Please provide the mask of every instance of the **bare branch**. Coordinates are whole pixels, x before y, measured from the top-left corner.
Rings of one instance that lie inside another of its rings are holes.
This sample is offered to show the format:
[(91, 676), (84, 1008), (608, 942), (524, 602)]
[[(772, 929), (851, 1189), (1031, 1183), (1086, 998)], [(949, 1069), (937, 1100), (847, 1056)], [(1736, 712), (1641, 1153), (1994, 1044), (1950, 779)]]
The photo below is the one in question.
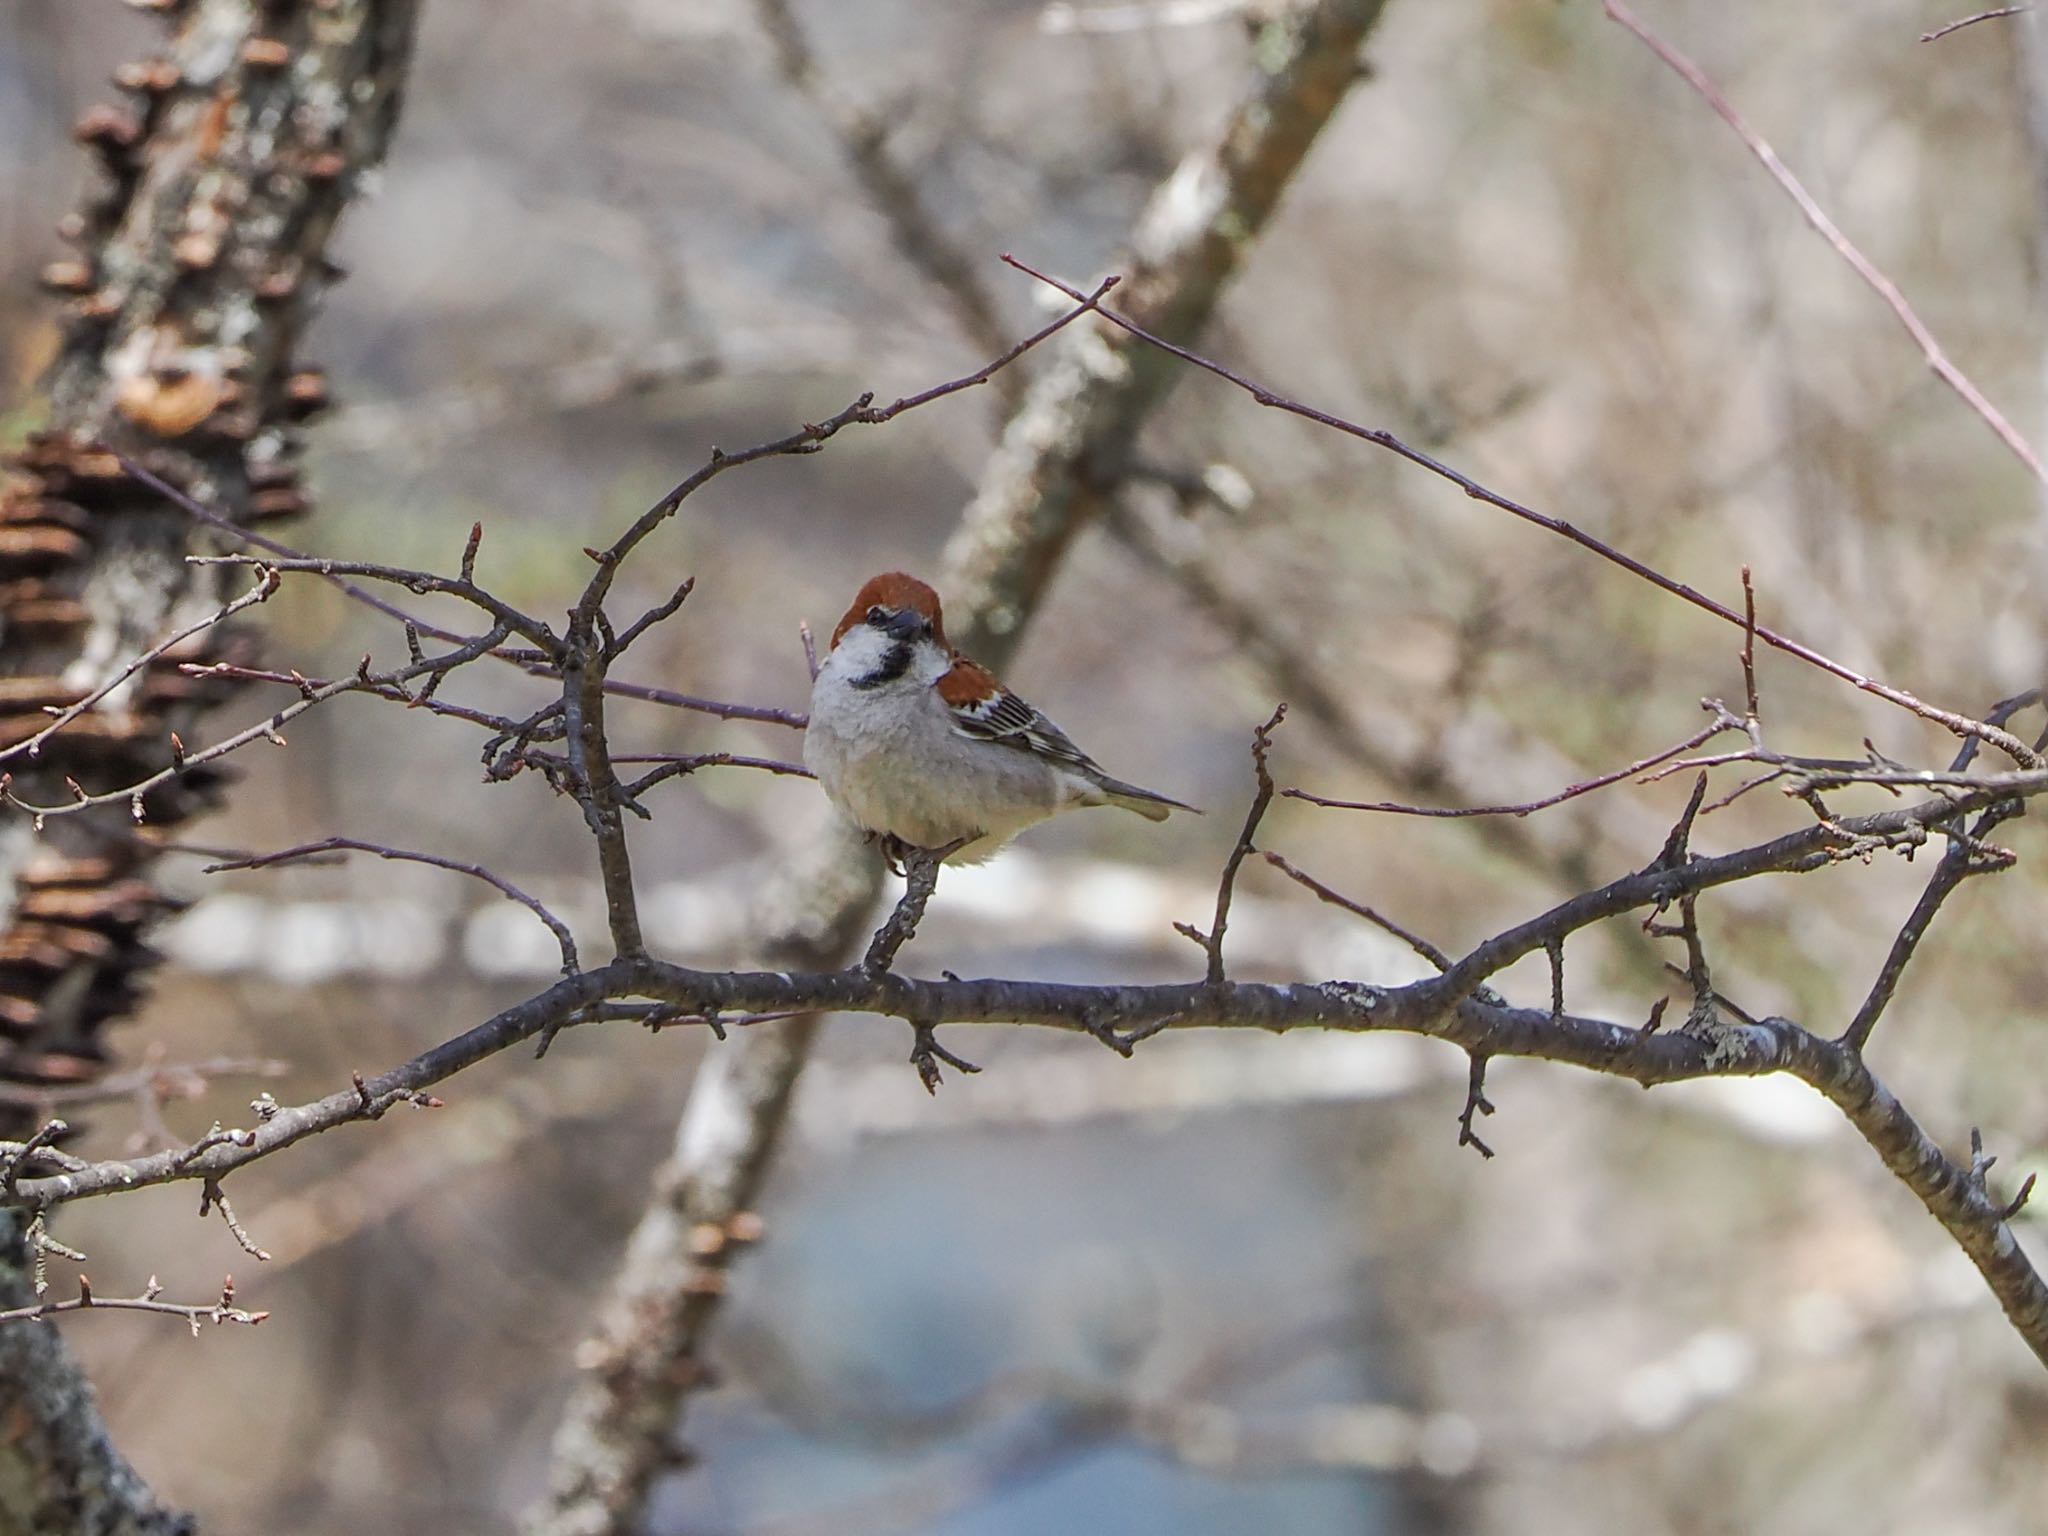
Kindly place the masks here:
[(1203, 948), (1207, 956), (1207, 980), (1210, 985), (1220, 985), (1225, 978), (1222, 948), (1236, 877), (1245, 858), (1252, 852), (1258, 827), (1275, 794), (1275, 786), (1267, 763), (1272, 734), (1286, 716), (1287, 705), (1280, 702), (1266, 722), (1254, 730), (1251, 750), (1255, 776), (1255, 792), (1241, 832), (1226, 860), (1219, 881), (1215, 910), (1210, 929), (1205, 933), (1191, 925), (1176, 923), (1175, 928)]
[(78, 1293), (75, 1298), (0, 1310), (0, 1324), (38, 1320), (75, 1312), (94, 1311), (136, 1311), (179, 1317), (190, 1326), (193, 1336), (198, 1337), (202, 1323), (256, 1325), (270, 1317), (268, 1311), (252, 1312), (233, 1306), (233, 1277), (225, 1279), (220, 1300), (209, 1304), (184, 1304), (161, 1301), (162, 1288), (154, 1276), (140, 1296), (124, 1298), (97, 1297), (85, 1275), (77, 1276)]
[(1664, 750), (1615, 770), (1573, 784), (1554, 794), (1521, 803), (1470, 807), (1424, 807), (1395, 802), (1363, 802), (1327, 797), (1294, 787), (1281, 790), (1282, 797), (1299, 799), (1322, 807), (1446, 819), (1497, 816), (1525, 816), (1637, 776), (1651, 768), (1693, 750), (1726, 730), (1739, 729), (1739, 723), (1723, 717)]
[(614, 659), (626, 651), (647, 630), (674, 615), (694, 589), (696, 577), (692, 576), (681, 583), (670, 598), (648, 610), (635, 620), (607, 646), (608, 657)]
[(549, 930), (561, 948), (563, 975), (573, 975), (579, 968), (573, 934), (564, 922), (537, 899), (482, 865), (342, 836), (333, 836), (269, 853), (239, 855), (204, 867), (203, 873), (261, 869), (287, 863), (310, 860), (335, 852), (363, 852), (388, 861), (413, 862), (463, 874), (492, 886), (509, 899), (529, 909)]
[[(1840, 1038), (1842, 1045), (1859, 1052), (1864, 1049), (1919, 945), (1948, 896), (1970, 876), (2005, 868), (2010, 861), (1986, 857), (1982, 840), (1989, 831), (2024, 808), (2016, 801), (1989, 807), (1968, 830), (1950, 829), (1947, 849), (1893, 943), (1861, 1006)], [(2038, 691), (2030, 691), (1999, 702), (1986, 717), (2004, 722), (2039, 699)], [(1951, 765), (1952, 773), (1969, 768), (1977, 744), (1966, 741)]]
[(622, 792), (628, 800), (637, 800), (643, 792), (671, 779), (690, 775), (705, 767), (729, 766), (754, 769), (780, 776), (816, 778), (812, 771), (800, 763), (727, 752), (711, 752), (696, 754), (628, 754), (613, 757), (614, 764), (654, 763), (660, 765), (624, 787)]
[[(231, 554), (187, 556), (188, 565), (246, 566), (273, 572), (327, 576), (354, 576), (398, 586), (417, 595), (445, 595), (469, 603), (489, 617), (506, 635), (519, 634), (552, 658), (559, 658), (564, 643), (547, 624), (523, 613), (465, 576), (452, 578), (425, 571), (373, 562), (314, 557), (292, 558)], [(403, 622), (416, 630), (424, 627), (409, 616)], [(457, 638), (435, 630), (435, 638)]]
[(1092, 1034), (1106, 1022), (1134, 1028), (1163, 1021), (1171, 1028), (1396, 1030), (1428, 1035), (1489, 1056), (1529, 1056), (1576, 1065), (1648, 1085), (1703, 1076), (1791, 1072), (1827, 1096), (1976, 1263), (2023, 1338), (2048, 1362), (2048, 1290), (2003, 1223), (2004, 1204), (1993, 1200), (1935, 1145), (1853, 1051), (1777, 1018), (1725, 1025), (1712, 1041), (1685, 1031), (1657, 1031), (1468, 996), (1450, 1000), (1440, 978), (1389, 989), (1344, 982), (1277, 986), (1241, 983), (1098, 987), (1004, 980), (932, 981), (853, 970), (822, 973), (697, 971), (644, 959), (624, 959), (568, 979), (383, 1075), (301, 1106), (277, 1109), (253, 1129), (193, 1149), (21, 1178), (5, 1201), (33, 1209), (185, 1179), (217, 1184), (225, 1174), (334, 1126), (377, 1117), (399, 1102), (426, 1102), (425, 1088), (607, 998), (649, 998), (699, 1017), (792, 1011), (868, 1011), (913, 1022), (1042, 1025)]
[(0, 764), (18, 756), (37, 757), (48, 740), (121, 687), (130, 678), (190, 640), (252, 606), (265, 602), (277, 591), (280, 583), (277, 571), (258, 566), (256, 584), (250, 590), (206, 616), (182, 628), (134, 657), (96, 688), (69, 706), (49, 710), (54, 717), (49, 725), (25, 739), (0, 749)]
[[(898, 253), (946, 298), (963, 333), (976, 348), (998, 352), (1006, 342), (1000, 309), (975, 264), (930, 210), (920, 189), (920, 179), (898, 164), (887, 148), (891, 123), (888, 115), (856, 106), (826, 77), (788, 0), (754, 0), (757, 20), (770, 40), (780, 73), (830, 126), (870, 203), (884, 216)], [(1007, 370), (993, 380), (1003, 409), (1013, 407), (1023, 394), (1023, 376)]]
[(1279, 854), (1269, 851), (1262, 854), (1267, 863), (1309, 890), (1321, 900), (1351, 913), (1380, 928), (1402, 941), (1440, 972), (1449, 970), (1452, 963), (1448, 955), (1438, 947), (1369, 907), (1356, 902), (1303, 872)]
[[(1467, 496), (1556, 534), (1663, 591), (1749, 633), (1742, 614), (1565, 520), (1548, 515), (1500, 494), (1384, 429), (1370, 428), (1276, 393), (1229, 368), (1153, 332), (1108, 306), (1094, 305), (1104, 319), (1151, 346), (1222, 379), (1249, 394), (1259, 405), (1293, 415), (1378, 446), (1458, 486)], [(1911, 694), (1863, 674), (1779, 632), (1759, 625), (1753, 635), (1772, 647), (1961, 736), (1982, 738), (2025, 767), (2041, 766), (2043, 759), (2023, 741), (1983, 722), (1923, 702)], [(1029, 275), (1078, 300), (1089, 297), (1068, 284), (1007, 255), (1003, 259)]]
[(2034, 8), (2029, 3), (2001, 7), (1983, 11), (1961, 18), (1922, 34), (1918, 40), (1923, 43), (1929, 43), (1981, 22), (2023, 14)]
[[(117, 456), (124, 471), (171, 503), (184, 514), (214, 530), (319, 575), (352, 600), (416, 630), (421, 635), (445, 642), (460, 643), (468, 637), (432, 624), (335, 571), (318, 568), (333, 564), (282, 542), (236, 524), (131, 458)], [(805, 718), (801, 712), (712, 700), (665, 689), (606, 678), (606, 693), (714, 715), (803, 729)], [(493, 659), (518, 665), (535, 677), (559, 680), (559, 671), (542, 659), (493, 651)]]
[(888, 918), (876, 932), (861, 963), (861, 969), (873, 975), (886, 974), (900, 948), (913, 934), (935, 889), (939, 870), (945, 859), (967, 844), (972, 838), (962, 838), (937, 849), (906, 849), (903, 857), (906, 885), (904, 894)]
[[(376, 692), (416, 678), (433, 678), (490, 652), (506, 638), (502, 628), (468, 641), (453, 651), (380, 674), (370, 674), (366, 664), (355, 677), (331, 682), (322, 687), (301, 686), (302, 699), (269, 715), (265, 719), (199, 752), (186, 752), (174, 744), (170, 766), (119, 789), (92, 795), (73, 783), (74, 798), (69, 802), (39, 805), (26, 802), (12, 791), (10, 776), (0, 772), (0, 800), (37, 819), (68, 815), (126, 801), (136, 822), (144, 820), (144, 799), (152, 790), (172, 782), (191, 769), (213, 761), (260, 740), (283, 746), (280, 727), (304, 712), (342, 694), (357, 691)], [(234, 671), (223, 664), (195, 668), (197, 675)]]
[(864, 393), (834, 415), (780, 439), (733, 454), (714, 449), (710, 460), (654, 504), (597, 557), (599, 569), (585, 592), (584, 605), (601, 602), (619, 565), (644, 539), (678, 510), (684, 501), (709, 482), (729, 470), (767, 458), (812, 453), (850, 425), (881, 425), (903, 414), (988, 382), (1000, 371), (1083, 316), (1097, 310), (1098, 301), (1122, 280), (1118, 274), (1105, 277), (1090, 294), (1075, 294), (1075, 306), (1023, 339), (979, 369), (877, 408), (872, 392)]
[(2038, 481), (2048, 484), (2048, 471), (2026, 439), (1954, 363), (1893, 281), (1851, 242), (1763, 138), (1751, 128), (1717, 86), (1698, 65), (1658, 35), (1622, 0), (1604, 0), (1605, 14), (1632, 33), (1698, 94), (1738, 137), (1795, 204), (1804, 219), (1884, 302), (1922, 352), (1928, 367), (1976, 414)]
[(34, 1085), (0, 1083), (0, 1103), (39, 1108), (115, 1101), (145, 1090), (157, 1096), (195, 1097), (213, 1079), (238, 1076), (278, 1078), (290, 1071), (290, 1063), (272, 1058), (221, 1057), (189, 1062), (151, 1062), (132, 1070), (111, 1073), (85, 1083)]

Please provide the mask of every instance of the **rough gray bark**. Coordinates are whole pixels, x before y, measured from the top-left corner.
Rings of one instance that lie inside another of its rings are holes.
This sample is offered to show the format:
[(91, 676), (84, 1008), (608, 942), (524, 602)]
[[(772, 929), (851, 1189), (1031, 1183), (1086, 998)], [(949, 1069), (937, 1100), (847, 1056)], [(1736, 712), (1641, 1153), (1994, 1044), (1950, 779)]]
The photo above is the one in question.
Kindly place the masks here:
[[(675, 1154), (657, 1175), (655, 1197), (635, 1234), (585, 1353), (593, 1368), (573, 1393), (558, 1432), (550, 1494), (528, 1519), (531, 1536), (601, 1536), (633, 1529), (654, 1477), (673, 1462), (682, 1404), (706, 1375), (698, 1357), (724, 1285), (726, 1264), (753, 1228), (751, 1214), (816, 1024), (805, 1018), (753, 1028), (714, 1052), (679, 1124)], [(1135, 434), (1171, 381), (1158, 358), (1106, 329), (1076, 327), (1014, 418), (945, 557), (948, 614), (965, 645), (998, 667), (1008, 659), (1074, 531), (1122, 481)], [(1252, 51), (1262, 75), (1234, 114), (1219, 147), (1191, 156), (1156, 193), (1136, 228), (1124, 294), (1130, 307), (1172, 335), (1192, 340), (1322, 128), (1359, 74), (1358, 55), (1383, 0), (1318, 0), (1266, 23)], [(769, 927), (778, 965), (830, 965), (847, 956), (872, 902), (878, 870), (871, 851), (834, 848), (805, 882), (801, 923)]]

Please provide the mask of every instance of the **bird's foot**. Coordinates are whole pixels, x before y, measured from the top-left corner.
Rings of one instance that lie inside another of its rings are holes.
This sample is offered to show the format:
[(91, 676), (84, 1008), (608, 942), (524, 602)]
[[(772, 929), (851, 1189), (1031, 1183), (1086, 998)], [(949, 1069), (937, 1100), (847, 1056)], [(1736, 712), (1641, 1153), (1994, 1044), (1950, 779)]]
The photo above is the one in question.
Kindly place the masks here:
[(877, 847), (888, 871), (892, 875), (902, 879), (906, 874), (906, 859), (910, 850), (908, 844), (894, 834), (866, 829), (864, 833), (864, 842)]

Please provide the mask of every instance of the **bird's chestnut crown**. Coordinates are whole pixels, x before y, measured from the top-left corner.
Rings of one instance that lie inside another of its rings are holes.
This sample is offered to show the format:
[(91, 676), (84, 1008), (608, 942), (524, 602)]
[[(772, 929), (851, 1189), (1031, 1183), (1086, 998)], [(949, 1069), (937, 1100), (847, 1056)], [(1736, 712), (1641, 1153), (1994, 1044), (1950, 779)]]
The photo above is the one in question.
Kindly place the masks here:
[(860, 590), (832, 633), (831, 644), (835, 649), (848, 631), (859, 625), (869, 625), (900, 638), (910, 638), (912, 634), (927, 634), (945, 644), (940, 599), (929, 585), (902, 572), (888, 572), (870, 579)]

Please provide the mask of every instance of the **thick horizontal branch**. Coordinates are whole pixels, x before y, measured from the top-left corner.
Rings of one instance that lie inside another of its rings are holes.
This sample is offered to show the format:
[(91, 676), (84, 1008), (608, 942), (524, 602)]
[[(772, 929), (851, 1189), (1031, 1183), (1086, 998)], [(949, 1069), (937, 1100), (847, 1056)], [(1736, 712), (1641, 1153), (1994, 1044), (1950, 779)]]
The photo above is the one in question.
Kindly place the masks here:
[(1731, 1071), (1764, 1072), (1789, 1069), (1798, 1053), (1786, 1041), (1819, 1050), (1827, 1044), (1787, 1025), (1784, 1039), (1764, 1028), (1739, 1067), (1724, 1049), (1716, 1062), (1701, 1042), (1679, 1033), (1644, 1035), (1631, 1027), (1472, 1000), (1446, 1006), (1428, 982), (1391, 990), (1351, 983), (1094, 986), (1019, 980), (929, 980), (857, 969), (816, 973), (703, 971), (644, 958), (617, 961), (566, 979), (389, 1072), (309, 1103), (280, 1110), (247, 1131), (224, 1136), (195, 1156), (189, 1147), (140, 1158), (83, 1164), (49, 1176), (22, 1177), (0, 1203), (43, 1209), (85, 1197), (184, 1180), (213, 1180), (338, 1124), (373, 1119), (488, 1057), (571, 1023), (598, 1003), (636, 997), (670, 1005), (676, 1016), (729, 1019), (760, 1013), (844, 1011), (950, 1024), (1033, 1024), (1097, 1036), (1106, 1023), (1122, 1030), (1162, 1024), (1175, 1028), (1395, 1030), (1425, 1034), (1492, 1054), (1537, 1056), (1654, 1083)]
[(43, 1210), (76, 1199), (183, 1180), (215, 1183), (234, 1170), (335, 1126), (380, 1117), (397, 1103), (425, 1101), (424, 1090), (491, 1055), (575, 1022), (595, 1005), (621, 998), (648, 998), (707, 1021), (786, 1012), (856, 1011), (930, 1024), (1032, 1024), (1100, 1037), (1108, 1030), (1141, 1035), (1160, 1028), (1324, 1029), (1407, 1032), (1438, 1038), (1485, 1057), (1522, 1056), (1560, 1062), (1650, 1085), (1702, 1077), (1790, 1073), (1828, 1096), (1979, 1267), (2022, 1338), (2048, 1364), (2048, 1289), (2004, 1223), (2009, 1210), (1991, 1197), (1979, 1170), (1948, 1158), (1852, 1050), (1782, 1019), (1723, 1024), (1709, 1034), (1653, 1030), (1555, 1011), (1508, 1006), (1491, 995), (1448, 999), (1440, 977), (1393, 989), (1342, 981), (1277, 985), (1247, 983), (1089, 986), (1020, 980), (928, 980), (858, 969), (819, 973), (700, 971), (640, 957), (571, 977), (393, 1070), (310, 1103), (277, 1111), (248, 1131), (226, 1133), (209, 1144), (127, 1161), (78, 1164), (56, 1174), (19, 1178), (0, 1203)]

